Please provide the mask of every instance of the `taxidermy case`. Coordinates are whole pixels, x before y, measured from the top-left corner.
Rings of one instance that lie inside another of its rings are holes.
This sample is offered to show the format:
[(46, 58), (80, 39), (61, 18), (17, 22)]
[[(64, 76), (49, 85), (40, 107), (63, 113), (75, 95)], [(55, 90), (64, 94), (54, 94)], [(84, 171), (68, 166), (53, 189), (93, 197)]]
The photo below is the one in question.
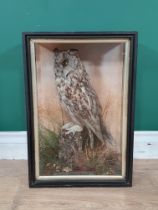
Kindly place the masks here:
[(30, 186), (130, 186), (132, 181), (133, 125), (134, 91), (136, 54), (137, 34), (130, 32), (122, 33), (38, 33), (24, 33), (24, 39), (26, 70), (25, 69), (26, 77), (28, 125), (29, 170)]

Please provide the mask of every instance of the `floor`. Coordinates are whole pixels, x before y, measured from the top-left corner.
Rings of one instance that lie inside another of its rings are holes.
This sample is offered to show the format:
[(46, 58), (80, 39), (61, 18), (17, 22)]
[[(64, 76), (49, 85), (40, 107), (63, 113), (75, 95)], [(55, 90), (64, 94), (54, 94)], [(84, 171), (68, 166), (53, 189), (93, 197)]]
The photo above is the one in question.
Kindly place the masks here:
[(0, 160), (0, 210), (134, 210), (158, 210), (158, 160), (134, 160), (134, 179), (132, 188), (51, 188), (29, 189), (27, 181), (27, 161), (11, 160), (13, 161), (5, 160)]

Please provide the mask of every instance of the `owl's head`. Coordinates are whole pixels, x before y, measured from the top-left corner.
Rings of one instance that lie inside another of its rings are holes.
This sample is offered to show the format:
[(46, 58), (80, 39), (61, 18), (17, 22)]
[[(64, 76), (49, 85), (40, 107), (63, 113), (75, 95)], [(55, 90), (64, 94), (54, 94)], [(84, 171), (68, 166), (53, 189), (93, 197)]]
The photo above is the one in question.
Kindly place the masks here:
[(57, 76), (62, 76), (67, 77), (69, 74), (70, 73), (76, 70), (77, 70), (77, 68), (80, 63), (79, 54), (77, 49), (73, 49), (65, 50), (54, 49), (54, 56), (55, 60), (54, 58), (55, 64), (55, 71)]

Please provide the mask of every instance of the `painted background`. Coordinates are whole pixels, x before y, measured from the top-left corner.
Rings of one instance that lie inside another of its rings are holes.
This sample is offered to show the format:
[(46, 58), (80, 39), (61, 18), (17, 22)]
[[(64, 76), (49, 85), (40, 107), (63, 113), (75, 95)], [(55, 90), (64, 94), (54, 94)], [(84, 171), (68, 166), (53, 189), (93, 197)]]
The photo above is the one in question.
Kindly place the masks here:
[(146, 1), (128, 0), (113, 1), (101, 0), (96, 1), (84, 0), (69, 0), (65, 1), (61, 0), (26, 0), (28, 1), (20, 0), (6, 0), (1, 2), (0, 9), (0, 131), (17, 131), (26, 130), (26, 119), (25, 108), (24, 85), (23, 66), (22, 53), (22, 38), (21, 33), (24, 31), (129, 31), (138, 31), (139, 35), (137, 81), (136, 102), (135, 125), (135, 130), (158, 130), (158, 95), (157, 97), (158, 86), (158, 29), (157, 25), (158, 21), (158, 11), (157, 13), (158, 4), (157, 0)]
[(102, 115), (104, 123), (109, 131), (112, 135), (119, 148), (121, 144), (120, 139), (122, 135), (122, 116), (123, 80), (122, 82), (124, 71), (124, 57), (125, 53), (124, 48), (124, 44), (103, 43), (97, 44), (96, 43), (90, 44), (53, 44), (48, 44), (35, 44), (36, 64), (37, 92), (38, 120), (39, 124), (52, 131), (58, 133), (61, 127), (64, 123), (72, 121), (68, 114), (64, 110), (60, 103), (59, 98), (57, 91), (55, 79), (54, 58), (53, 50), (57, 48), (61, 50), (72, 49), (78, 49), (80, 58), (88, 74), (89, 81), (96, 93), (99, 99), (102, 109)]

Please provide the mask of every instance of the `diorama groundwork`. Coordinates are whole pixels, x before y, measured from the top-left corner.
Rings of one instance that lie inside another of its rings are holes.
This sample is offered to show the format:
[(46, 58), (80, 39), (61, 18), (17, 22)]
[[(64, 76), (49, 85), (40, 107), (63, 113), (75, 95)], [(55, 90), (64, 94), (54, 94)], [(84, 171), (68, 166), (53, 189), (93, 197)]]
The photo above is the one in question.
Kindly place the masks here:
[[(97, 142), (97, 137), (94, 138), (94, 146), (95, 147), (91, 148), (89, 140), (90, 141), (88, 133), (86, 129), (80, 130), (77, 128), (76, 132), (67, 132), (64, 125), (60, 130), (60, 131), (56, 133), (48, 129), (41, 125), (39, 127), (39, 139), (40, 155), (39, 160), (40, 168), (40, 176), (67, 175), (121, 175), (121, 157), (119, 153), (113, 149), (109, 149), (106, 144), (102, 145), (98, 140)], [(68, 126), (72, 125), (70, 122)]]

